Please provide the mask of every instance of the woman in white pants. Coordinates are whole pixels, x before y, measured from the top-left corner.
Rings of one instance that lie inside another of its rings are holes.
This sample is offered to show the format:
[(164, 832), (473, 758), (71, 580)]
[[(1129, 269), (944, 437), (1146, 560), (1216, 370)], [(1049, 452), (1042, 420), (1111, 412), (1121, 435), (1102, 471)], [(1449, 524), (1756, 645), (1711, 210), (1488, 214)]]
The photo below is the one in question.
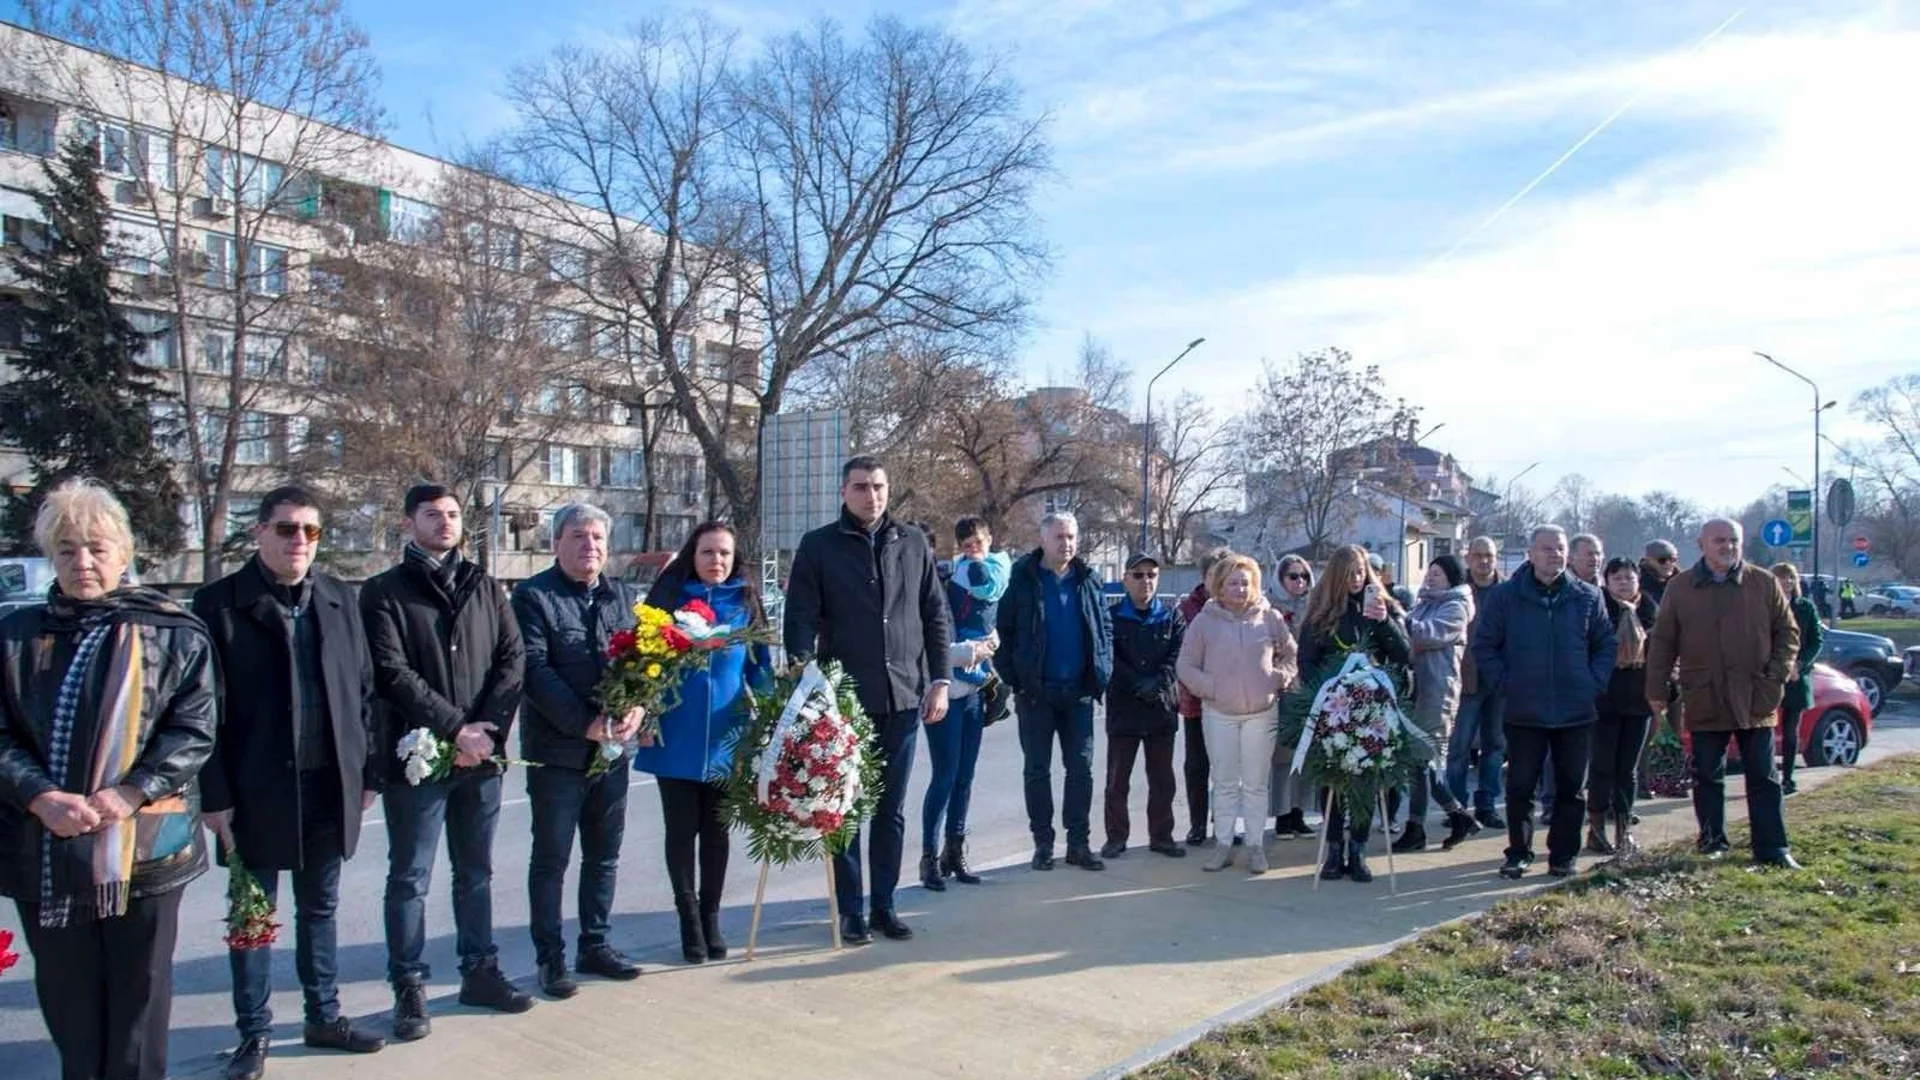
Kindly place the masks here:
[(1282, 617), (1262, 595), (1260, 566), (1254, 559), (1238, 554), (1221, 557), (1208, 574), (1209, 601), (1187, 629), (1177, 667), (1178, 680), (1202, 702), (1203, 735), (1211, 765), (1214, 820), (1221, 839), (1202, 869), (1218, 872), (1231, 864), (1234, 850), (1227, 840), (1237, 817), (1247, 822), (1248, 869), (1257, 875), (1268, 868), (1264, 839), (1270, 765), (1276, 737), (1276, 701), (1291, 686), (1297, 671), (1295, 642)]

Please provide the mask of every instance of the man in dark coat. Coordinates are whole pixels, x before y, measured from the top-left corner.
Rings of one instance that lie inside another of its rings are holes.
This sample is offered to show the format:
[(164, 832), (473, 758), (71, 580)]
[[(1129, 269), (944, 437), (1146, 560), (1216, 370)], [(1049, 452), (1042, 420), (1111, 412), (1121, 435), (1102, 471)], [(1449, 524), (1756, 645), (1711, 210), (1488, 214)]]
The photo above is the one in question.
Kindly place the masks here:
[[(427, 483), (408, 490), (404, 510), (409, 541), (400, 564), (366, 581), (359, 596), (384, 720), (378, 755), (391, 770), (384, 788), (390, 854), (384, 913), (390, 979), (395, 988), (394, 1032), (402, 1041), (422, 1038), (432, 1030), (426, 1008), (425, 903), (436, 849), (444, 828), (452, 867), (454, 916), (461, 975), (460, 1003), (511, 1013), (525, 1012), (533, 1002), (500, 972), (492, 932), (491, 886), (493, 837), (501, 803), (502, 765), (508, 734), (522, 699), (524, 654), (521, 637), (503, 587), (458, 552), (463, 531), (460, 503), (448, 488)], [(454, 768), (446, 779), (409, 784), (396, 752), (400, 737), (422, 727), (454, 748)]]
[(1753, 860), (1760, 865), (1799, 868), (1789, 850), (1773, 736), (1786, 685), (1794, 675), (1800, 635), (1789, 605), (1770, 572), (1741, 560), (1742, 537), (1739, 523), (1717, 517), (1704, 523), (1700, 537), (1701, 561), (1671, 581), (1647, 647), (1647, 699), (1653, 707), (1665, 701), (1667, 673), (1677, 668), (1686, 729), (1690, 737), (1699, 851), (1715, 858), (1730, 850), (1725, 831), (1724, 782), (1725, 760), (1730, 742), (1738, 744), (1744, 767)]
[[(373, 674), (353, 595), (345, 584), (312, 568), (323, 531), (316, 499), (298, 487), (282, 487), (263, 498), (253, 531), (258, 551), (240, 570), (200, 589), (191, 608), (207, 624), (224, 680), (215, 755), (201, 774), (204, 817), (229, 855), (237, 853), (271, 900), (276, 896), (282, 870), (291, 872), (296, 963), (305, 1003), (305, 1045), (361, 1053), (381, 1050), (384, 1040), (357, 1029), (341, 1013), (336, 985), (336, 913), (343, 861), (356, 851), (362, 818), (380, 786), (373, 762)], [(229, 951), (239, 1045), (225, 1071), (231, 1080), (252, 1080), (264, 1074), (272, 1032), (270, 948)]]
[(1186, 623), (1173, 607), (1157, 598), (1160, 564), (1151, 554), (1138, 553), (1126, 563), (1125, 597), (1112, 607), (1113, 671), (1106, 690), (1108, 749), (1104, 812), (1107, 839), (1100, 852), (1103, 859), (1123, 855), (1130, 833), (1128, 798), (1135, 757), (1144, 749), (1148, 788), (1147, 818), (1150, 850), (1171, 857), (1184, 857), (1186, 849), (1174, 840), (1174, 742), (1179, 729), (1175, 671)]
[[(904, 806), (920, 723), (940, 723), (948, 712), (948, 656), (952, 621), (932, 553), (920, 529), (895, 523), (887, 513), (889, 490), (885, 467), (877, 458), (861, 456), (843, 465), (842, 510), (839, 520), (805, 534), (796, 550), (786, 595), (783, 634), (787, 655), (798, 664), (813, 658), (839, 661), (854, 681), (862, 705), (874, 724), (876, 748), (884, 762), (883, 791), (872, 817), (870, 926), (897, 941), (913, 936), (893, 908), (906, 830)], [(862, 918), (863, 888), (858, 834), (834, 863), (843, 939), (854, 944), (870, 943), (869, 918)]]
[(1509, 842), (1500, 876), (1518, 879), (1534, 859), (1532, 805), (1543, 769), (1550, 755), (1557, 789), (1548, 837), (1549, 872), (1558, 878), (1573, 874), (1585, 816), (1584, 788), (1599, 697), (1615, 665), (1616, 637), (1600, 591), (1569, 574), (1567, 536), (1558, 526), (1541, 526), (1532, 532), (1527, 565), (1489, 593), (1487, 607), (1475, 615), (1472, 644), (1477, 674), (1486, 691), (1502, 695), (1508, 756), (1506, 788)]
[(1001, 641), (995, 665), (1015, 695), (1019, 734), (1024, 760), (1024, 797), (1035, 849), (1031, 864), (1036, 871), (1053, 869), (1054, 811), (1052, 788), (1052, 751), (1058, 741), (1066, 775), (1060, 817), (1067, 835), (1067, 863), (1088, 870), (1103, 870), (1104, 864), (1090, 846), (1094, 704), (1105, 691), (1112, 671), (1112, 622), (1099, 575), (1077, 555), (1078, 523), (1070, 513), (1049, 514), (1040, 524), (1041, 547), (1019, 559), (995, 618)]
[(512, 601), (526, 651), (526, 699), (521, 738), (525, 757), (540, 766), (527, 776), (534, 834), (527, 885), (540, 988), (551, 998), (566, 999), (578, 990), (566, 969), (561, 897), (575, 833), (581, 841), (578, 972), (621, 981), (637, 978), (641, 969), (608, 943), (632, 765), (624, 752), (596, 775), (589, 774), (604, 745), (619, 748), (634, 739), (644, 714), (638, 708), (617, 719), (604, 716), (594, 697), (612, 634), (636, 626), (634, 589), (606, 574), (610, 517), (596, 506), (579, 502), (559, 509), (553, 520), (555, 564), (517, 587)]

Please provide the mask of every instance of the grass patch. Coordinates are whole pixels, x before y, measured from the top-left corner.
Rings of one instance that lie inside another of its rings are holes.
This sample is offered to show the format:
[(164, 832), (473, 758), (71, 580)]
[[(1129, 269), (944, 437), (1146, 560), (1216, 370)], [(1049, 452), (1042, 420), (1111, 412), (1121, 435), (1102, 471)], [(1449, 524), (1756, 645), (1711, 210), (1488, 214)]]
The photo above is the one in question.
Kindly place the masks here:
[(1890, 638), (1900, 650), (1920, 644), (1920, 619), (1882, 618), (1863, 617), (1836, 621), (1835, 629), (1873, 634)]
[(1790, 825), (1803, 872), (1756, 871), (1735, 856), (1714, 864), (1680, 849), (1661, 849), (1626, 869), (1602, 868), (1558, 890), (1503, 903), (1477, 919), (1440, 929), (1247, 1022), (1223, 1029), (1138, 1075), (1155, 1080), (1331, 1078), (1358, 1080), (1510, 1080), (1649, 1077), (1703, 1078), (1852, 1077), (1909, 1080), (1920, 1075), (1920, 759), (1894, 759), (1811, 790), (1790, 803)]

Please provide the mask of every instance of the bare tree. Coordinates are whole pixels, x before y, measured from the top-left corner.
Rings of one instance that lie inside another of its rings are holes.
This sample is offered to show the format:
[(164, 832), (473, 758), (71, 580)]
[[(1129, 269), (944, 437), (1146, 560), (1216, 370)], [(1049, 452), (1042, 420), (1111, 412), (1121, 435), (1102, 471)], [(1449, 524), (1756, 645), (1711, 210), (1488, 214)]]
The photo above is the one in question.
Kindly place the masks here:
[[(41, 77), (98, 118), (92, 122), (104, 164), (128, 178), (115, 197), (141, 207), (159, 222), (153, 236), (142, 238), (152, 270), (144, 289), (171, 306), (181, 362), (179, 373), (191, 491), (200, 506), (204, 578), (218, 577), (241, 445), (264, 437), (246, 418), (285, 373), (285, 340), (300, 329), (305, 276), (295, 272), (293, 234), (316, 248), (335, 242), (329, 232), (291, 224), (313, 218), (329, 177), (339, 175), (382, 122), (374, 94), (378, 76), (364, 32), (331, 0), (26, 0), (32, 25), (97, 52), (79, 57), (57, 41), (27, 59)], [(193, 357), (194, 348), (225, 355)], [(133, 117), (132, 125), (103, 118)]]
[[(619, 354), (582, 312), (552, 305), (555, 282), (530, 269), (517, 225), (529, 219), (533, 202), (523, 190), (477, 169), (449, 168), (434, 194), (435, 217), (402, 235), (357, 247), (351, 258), (315, 263), (335, 286), (314, 298), (329, 332), (310, 339), (308, 370), (312, 393), (322, 406), (319, 431), (308, 431), (292, 467), (323, 477), (328, 487), (393, 494), (413, 483), (427, 480), (452, 486), (471, 510), (486, 509), (489, 485), (519, 482), (549, 464), (550, 445), (611, 411), (628, 412)], [(601, 451), (562, 444), (563, 470), (582, 474), (555, 482), (595, 483)], [(473, 530), (490, 558), (499, 541), (484, 524)]]
[[(1023, 287), (1046, 261), (1030, 206), (1033, 188), (1047, 172), (1049, 157), (1040, 122), (1024, 114), (1014, 83), (947, 33), (880, 19), (854, 44), (830, 21), (776, 41), (734, 87), (738, 163), (751, 193), (750, 252), (763, 271), (756, 303), (771, 335), (759, 406), (763, 415), (779, 412), (795, 377), (820, 358), (853, 353), (862, 343), (906, 331), (980, 344), (995, 342), (1021, 323), (1029, 301)], [(727, 496), (743, 520), (752, 512), (756, 494), (727, 450), (702, 424), (692, 425)], [(1000, 514), (1008, 507), (1003, 490), (987, 500)]]
[(1388, 398), (1378, 366), (1358, 367), (1348, 352), (1334, 348), (1302, 355), (1287, 364), (1267, 364), (1252, 407), (1243, 421), (1243, 439), (1249, 459), (1249, 513), (1269, 542), (1276, 535), (1304, 535), (1307, 546), (1319, 559), (1352, 523), (1361, 503), (1354, 497), (1359, 484), (1373, 470), (1399, 467), (1398, 446), (1417, 420), (1418, 410), (1404, 399)]
[(1548, 497), (1556, 507), (1555, 518), (1558, 523), (1573, 533), (1589, 532), (1592, 502), (1596, 496), (1591, 483), (1583, 474), (1571, 473), (1560, 477)]
[(1183, 392), (1154, 426), (1155, 465), (1149, 488), (1149, 526), (1155, 549), (1166, 559), (1180, 561), (1195, 522), (1224, 510), (1237, 485), (1237, 466), (1231, 453), (1237, 436), (1232, 425), (1222, 423), (1197, 394)]

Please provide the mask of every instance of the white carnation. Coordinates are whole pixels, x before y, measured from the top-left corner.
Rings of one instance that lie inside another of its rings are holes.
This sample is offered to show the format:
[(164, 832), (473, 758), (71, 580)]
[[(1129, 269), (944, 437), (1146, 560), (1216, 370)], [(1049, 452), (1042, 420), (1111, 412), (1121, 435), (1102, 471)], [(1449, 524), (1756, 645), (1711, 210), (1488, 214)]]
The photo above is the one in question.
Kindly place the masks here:
[(420, 757), (408, 757), (405, 764), (405, 777), (410, 785), (416, 786), (425, 781), (431, 775), (431, 765)]

